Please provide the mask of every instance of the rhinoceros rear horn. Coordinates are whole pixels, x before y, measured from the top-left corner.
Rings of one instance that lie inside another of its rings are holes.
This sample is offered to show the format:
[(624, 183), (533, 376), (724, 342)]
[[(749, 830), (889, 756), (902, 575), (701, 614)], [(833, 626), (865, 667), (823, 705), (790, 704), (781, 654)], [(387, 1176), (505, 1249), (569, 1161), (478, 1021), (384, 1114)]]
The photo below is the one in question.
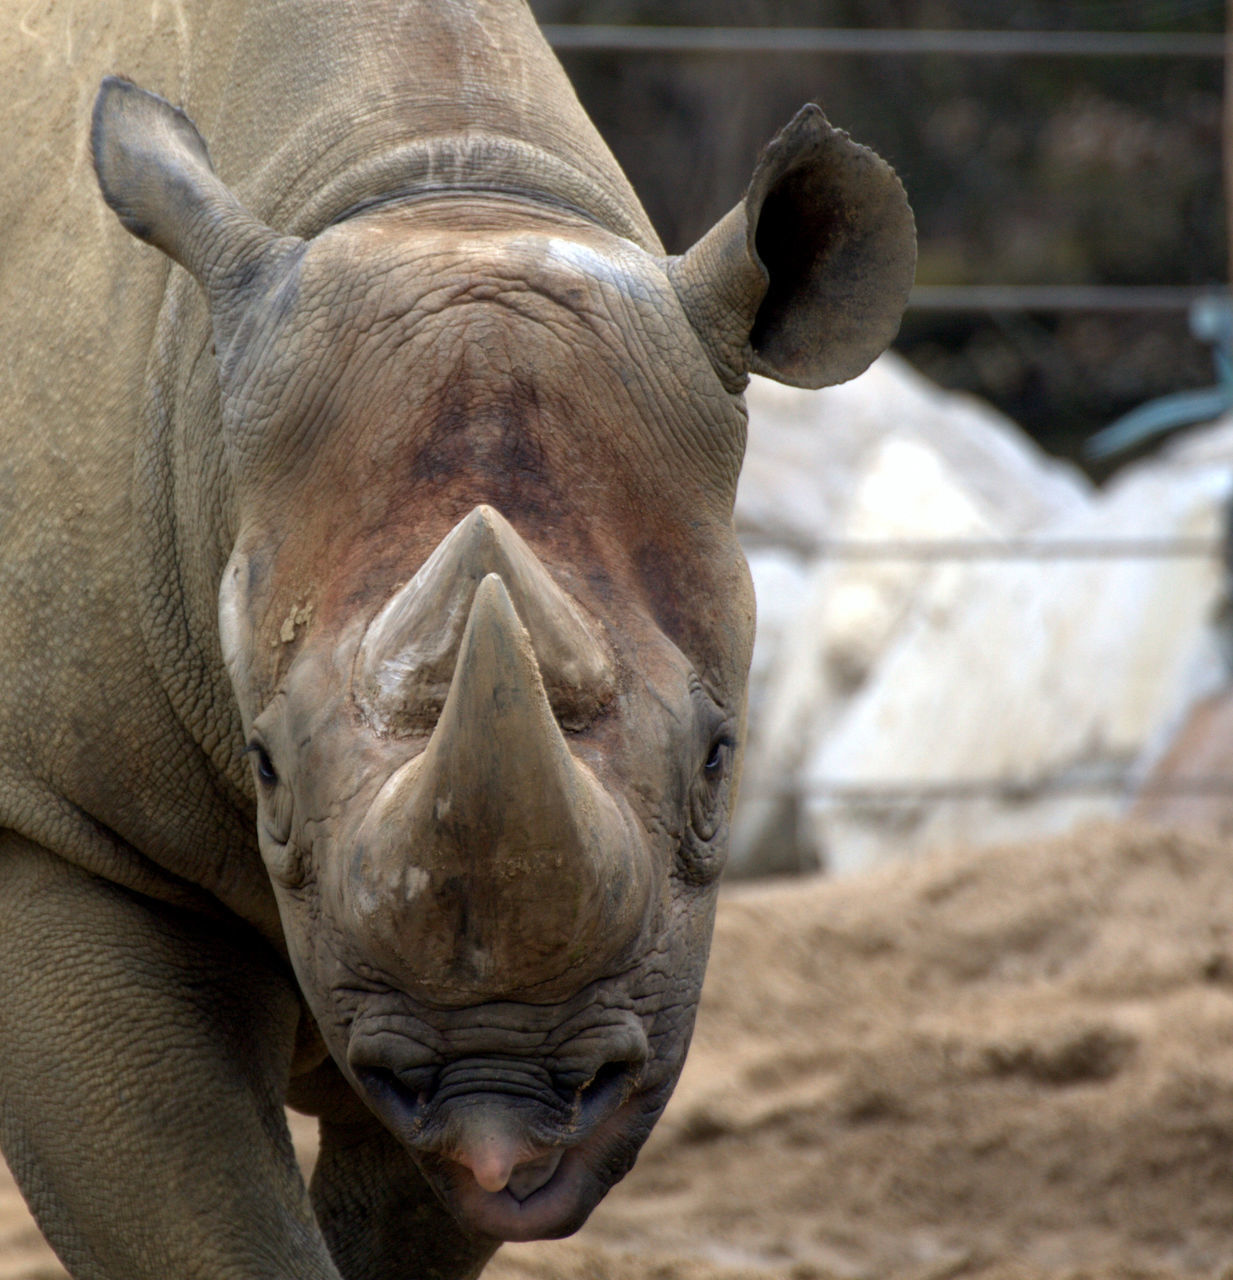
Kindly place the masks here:
[(831, 126), (819, 107), (805, 106), (764, 151), (744, 199), (683, 256), (671, 260), (667, 269), (689, 318), (729, 390), (740, 390), (750, 371), (793, 385), (815, 388), (847, 380), (862, 371), (894, 338), (913, 281), (916, 257), (914, 219), (899, 179), (883, 160)]
[(559, 587), (532, 549), (494, 508), (482, 504), (457, 523), (413, 578), (396, 593), (368, 628), (358, 657), (359, 696), (374, 722), (387, 731), (413, 730), (434, 722), (452, 682), (463, 631), (480, 582), (494, 572), (500, 577), (534, 643), (541, 676), (549, 692), (554, 711), (566, 728), (579, 728), (592, 721), (613, 693), (613, 672), (607, 653), (572, 599)]
[(103, 196), (129, 232), (157, 247), (195, 276), (207, 290), (220, 349), (229, 341), (230, 327), (247, 293), (265, 265), (301, 242), (279, 235), (248, 212), (215, 173), (204, 140), (186, 114), (157, 95), (115, 76), (103, 80), (94, 105), (91, 139), (95, 169)]

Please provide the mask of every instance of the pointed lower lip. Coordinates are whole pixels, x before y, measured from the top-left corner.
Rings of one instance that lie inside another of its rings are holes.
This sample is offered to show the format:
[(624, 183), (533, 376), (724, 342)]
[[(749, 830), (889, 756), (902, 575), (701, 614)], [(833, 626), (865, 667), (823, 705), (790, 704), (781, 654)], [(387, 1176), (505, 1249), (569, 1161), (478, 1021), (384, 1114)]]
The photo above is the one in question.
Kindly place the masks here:
[(564, 1153), (564, 1148), (555, 1148), (544, 1153), (535, 1159), (515, 1166), (504, 1189), (509, 1191), (519, 1203), (525, 1201), (533, 1194), (547, 1186), (555, 1176)]
[(447, 1176), (446, 1197), (455, 1216), (468, 1228), (494, 1238), (511, 1242), (558, 1237), (570, 1234), (581, 1226), (602, 1195), (602, 1189), (587, 1187), (593, 1181), (578, 1147), (562, 1151), (552, 1177), (524, 1199), (519, 1199), (508, 1188), (497, 1192), (484, 1191), (466, 1169), (455, 1165)]
[[(617, 1155), (623, 1144), (621, 1136), (640, 1109), (637, 1095), (624, 1103), (580, 1144), (562, 1149), (553, 1175), (541, 1186), (521, 1200), (507, 1189), (497, 1192), (484, 1191), (466, 1168), (449, 1160), (437, 1161), (428, 1176), (451, 1212), (464, 1227), (499, 1240), (513, 1242), (562, 1237), (578, 1231), (613, 1183), (632, 1165), (632, 1151), (626, 1160)], [(604, 1178), (594, 1170), (612, 1166), (613, 1174)]]

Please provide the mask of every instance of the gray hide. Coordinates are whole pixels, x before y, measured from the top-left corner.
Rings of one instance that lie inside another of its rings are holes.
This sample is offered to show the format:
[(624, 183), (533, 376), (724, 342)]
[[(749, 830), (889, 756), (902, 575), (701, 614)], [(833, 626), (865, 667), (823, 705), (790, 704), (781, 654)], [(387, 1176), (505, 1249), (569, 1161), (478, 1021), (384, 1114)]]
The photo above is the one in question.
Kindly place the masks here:
[[(702, 977), (738, 768), (754, 603), (731, 517), (746, 428), (741, 392), (750, 370), (809, 387), (853, 376), (893, 337), (912, 277), (912, 219), (894, 174), (809, 107), (767, 148), (742, 202), (686, 255), (669, 259), (519, 0), (121, 4), (22, 4), (0, 37), (5, 70), (0, 489), (0, 1143), (43, 1229), (74, 1276), (389, 1280), (477, 1275), (500, 1241), (571, 1232), (630, 1166), (680, 1073)], [(309, 1189), (294, 1166), (284, 1105), (319, 1116), (322, 1151)]]

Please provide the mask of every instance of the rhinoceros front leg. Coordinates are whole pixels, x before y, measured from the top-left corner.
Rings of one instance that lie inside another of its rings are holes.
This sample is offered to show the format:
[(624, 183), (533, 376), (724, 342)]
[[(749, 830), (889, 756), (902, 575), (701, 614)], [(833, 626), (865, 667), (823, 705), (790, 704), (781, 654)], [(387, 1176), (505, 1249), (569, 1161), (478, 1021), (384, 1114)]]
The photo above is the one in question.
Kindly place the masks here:
[(338, 1280), (294, 1160), (281, 1105), (298, 1011), (293, 985), (241, 930), (209, 922), (110, 885), (13, 836), (0, 835), (0, 1143), (44, 1232), (76, 1280), (258, 1280)]
[[(329, 1060), (307, 1082), (305, 1109), (320, 1115), (320, 1150), (311, 1185), (312, 1202), (336, 1264), (345, 1280), (468, 1280), (479, 1274), (500, 1243), (493, 1239), (463, 1232), (432, 1191), (407, 1152), (365, 1108)], [(293, 1086), (293, 1106), (298, 1100)]]

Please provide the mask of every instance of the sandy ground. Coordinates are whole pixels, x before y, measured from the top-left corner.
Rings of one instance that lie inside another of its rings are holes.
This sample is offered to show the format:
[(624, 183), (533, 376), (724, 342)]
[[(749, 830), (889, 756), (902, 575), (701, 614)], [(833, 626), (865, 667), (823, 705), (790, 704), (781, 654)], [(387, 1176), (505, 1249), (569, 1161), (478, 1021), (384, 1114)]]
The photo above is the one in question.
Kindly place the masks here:
[[(1108, 825), (1061, 840), (931, 859), (847, 882), (801, 881), (737, 889), (725, 896), (694, 1049), (676, 1098), (636, 1168), (573, 1241), (506, 1247), (485, 1274), (487, 1280), (873, 1280), (1233, 1277), (1233, 850), (1223, 841)], [(0, 1182), (0, 1280), (63, 1278), (8, 1180)]]

